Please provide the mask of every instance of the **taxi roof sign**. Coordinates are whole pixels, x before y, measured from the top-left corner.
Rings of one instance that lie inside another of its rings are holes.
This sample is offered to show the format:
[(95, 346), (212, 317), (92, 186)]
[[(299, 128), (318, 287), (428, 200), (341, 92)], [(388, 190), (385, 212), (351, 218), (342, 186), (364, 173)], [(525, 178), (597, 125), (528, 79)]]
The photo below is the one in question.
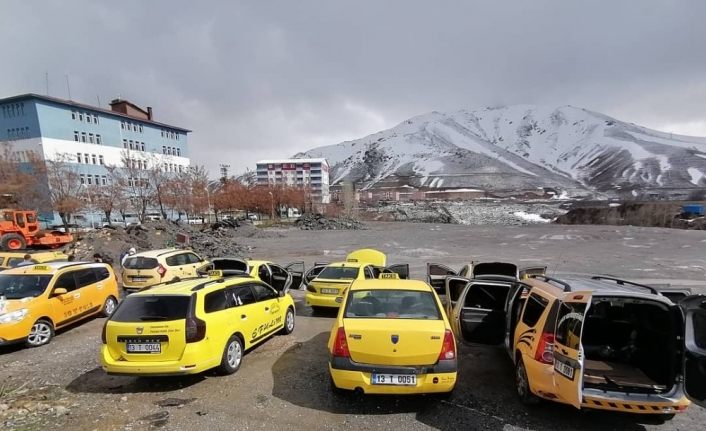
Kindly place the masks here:
[(35, 265), (32, 267), (34, 270), (43, 271), (51, 271), (52, 268), (50, 266), (46, 265)]
[(379, 275), (378, 279), (400, 279), (399, 274), (391, 272), (384, 272), (380, 274)]
[(213, 278), (223, 278), (223, 271), (221, 270), (209, 270), (208, 273), (208, 277)]

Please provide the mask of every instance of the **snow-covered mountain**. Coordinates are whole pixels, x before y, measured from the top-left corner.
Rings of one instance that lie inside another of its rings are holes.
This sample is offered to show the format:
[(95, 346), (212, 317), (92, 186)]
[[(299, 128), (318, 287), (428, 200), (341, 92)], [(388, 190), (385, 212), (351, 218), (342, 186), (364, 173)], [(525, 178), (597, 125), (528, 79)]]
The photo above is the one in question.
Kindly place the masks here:
[(541, 187), (554, 187), (575, 192), (656, 189), (706, 187), (706, 138), (677, 136), (622, 122), (602, 114), (570, 106), (556, 108), (528, 105), (517, 105), (471, 111), (465, 110), (449, 113), (433, 112), (412, 118), (392, 128), (360, 139), (313, 149), (294, 157), (326, 157), (332, 167), (332, 183), (344, 179), (362, 182), (368, 187), (391, 175), (409, 176), (414, 185), (430, 187), (474, 187), (496, 190), (517, 190)]

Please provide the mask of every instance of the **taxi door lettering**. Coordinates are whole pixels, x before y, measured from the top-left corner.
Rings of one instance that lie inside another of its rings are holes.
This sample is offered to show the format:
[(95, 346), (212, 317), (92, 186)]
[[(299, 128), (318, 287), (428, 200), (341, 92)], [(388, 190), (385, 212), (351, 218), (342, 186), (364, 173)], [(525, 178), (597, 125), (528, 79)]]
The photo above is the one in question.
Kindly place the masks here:
[(266, 323), (259, 326), (253, 331), (252, 336), (253, 342), (257, 338), (263, 335), (268, 333), (273, 328), (282, 325), (282, 316), (278, 316)]

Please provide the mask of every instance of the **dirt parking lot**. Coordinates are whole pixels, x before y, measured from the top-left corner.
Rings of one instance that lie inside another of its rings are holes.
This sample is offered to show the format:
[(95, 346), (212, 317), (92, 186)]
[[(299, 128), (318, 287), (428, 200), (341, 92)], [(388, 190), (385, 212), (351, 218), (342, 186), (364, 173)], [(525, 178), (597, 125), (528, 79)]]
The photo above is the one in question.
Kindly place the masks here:
[[(304, 291), (292, 291), (297, 303), (297, 327), (292, 335), (274, 337), (247, 354), (239, 372), (226, 378), (209, 373), (191, 377), (146, 379), (104, 375), (97, 358), (103, 319), (96, 319), (60, 332), (50, 345), (35, 349), (0, 348), (0, 421), (6, 429), (149, 430), (318, 429), (383, 430), (394, 429), (585, 430), (702, 429), (706, 419), (706, 411), (695, 406), (662, 426), (641, 416), (583, 411), (547, 402), (530, 409), (518, 403), (514, 391), (511, 362), (501, 347), (461, 346), (459, 380), (454, 396), (447, 400), (430, 397), (379, 397), (333, 396), (328, 385), (326, 338), (334, 316), (313, 316), (303, 303)], [(446, 263), (455, 268), (471, 260), (509, 260), (524, 264), (547, 264), (555, 273), (608, 273), (634, 279), (692, 287), (695, 292), (706, 293), (706, 232), (607, 226), (559, 226), (494, 227), (399, 223), (373, 223), (364, 231), (309, 231), (289, 230), (267, 238), (243, 240), (254, 248), (252, 256), (282, 262), (303, 260), (307, 263), (340, 259), (353, 248), (374, 247), (387, 253), (390, 263), (410, 263), (413, 278), (424, 278), (426, 262)]]

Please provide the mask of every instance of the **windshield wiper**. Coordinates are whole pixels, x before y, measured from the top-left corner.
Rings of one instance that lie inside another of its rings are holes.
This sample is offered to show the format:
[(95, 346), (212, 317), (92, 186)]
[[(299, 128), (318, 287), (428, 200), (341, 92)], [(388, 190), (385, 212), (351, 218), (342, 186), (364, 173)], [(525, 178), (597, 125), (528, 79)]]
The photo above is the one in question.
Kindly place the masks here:
[(142, 321), (160, 321), (169, 320), (169, 318), (164, 316), (142, 316), (138, 318)]

